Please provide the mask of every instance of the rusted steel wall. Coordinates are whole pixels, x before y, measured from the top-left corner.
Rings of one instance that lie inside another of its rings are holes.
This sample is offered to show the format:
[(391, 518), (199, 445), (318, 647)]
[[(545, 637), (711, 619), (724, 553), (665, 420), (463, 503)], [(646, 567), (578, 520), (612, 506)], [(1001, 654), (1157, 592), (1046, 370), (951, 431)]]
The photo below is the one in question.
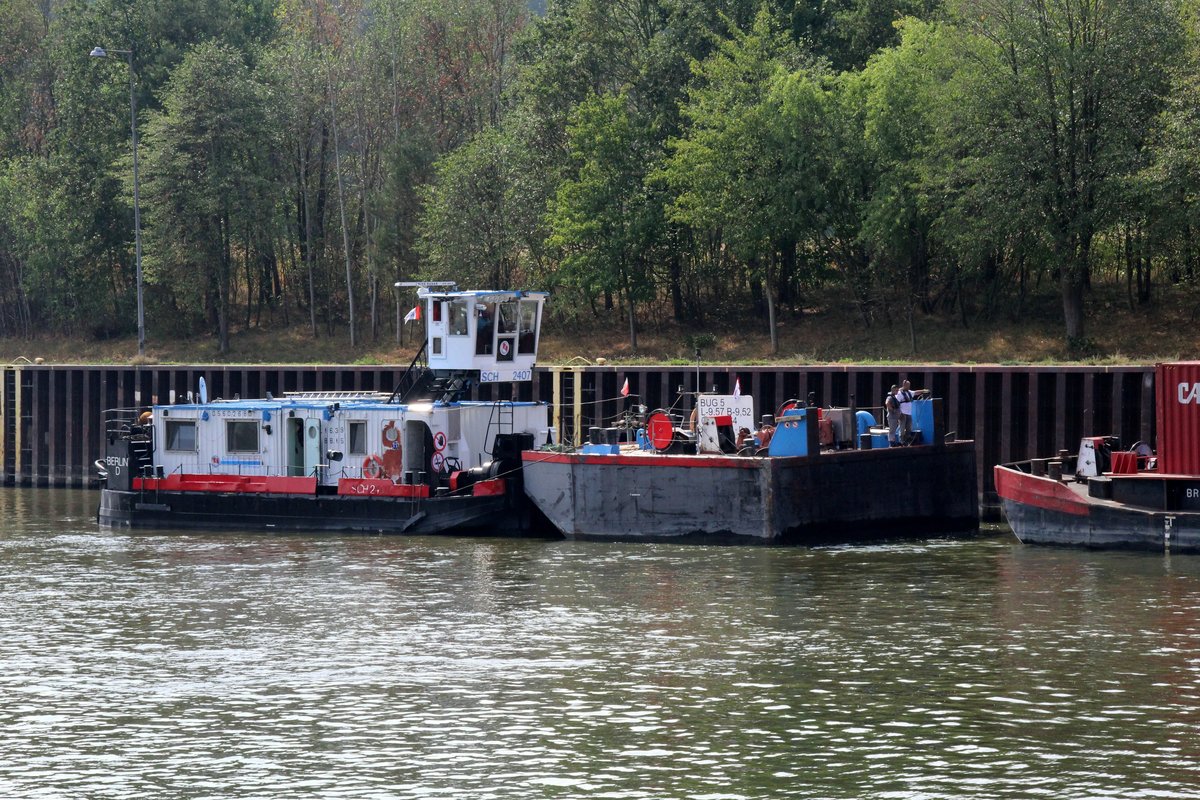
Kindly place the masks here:
[[(811, 391), (820, 405), (880, 406), (886, 388), (904, 378), (944, 399), (942, 429), (975, 440), (979, 463), (978, 485), (985, 504), (995, 501), (990, 466), (1076, 448), (1081, 435), (1116, 433), (1126, 445), (1155, 439), (1154, 367), (979, 367), (918, 365), (906, 366), (701, 367), (585, 367), (560, 376), (565, 391), (581, 397), (582, 427), (610, 425), (639, 398), (649, 407), (691, 412), (691, 396), (677, 394), (701, 389), (731, 392), (735, 378), (740, 378), (743, 393), (754, 395), (760, 413), (772, 413), (788, 399), (804, 399)], [(402, 373), (402, 367), (330, 366), (172, 366), (126, 367), (71, 365), (9, 365), (0, 384), (0, 474), (7, 485), (90, 486), (94, 460), (103, 454), (102, 410), (168, 401), (172, 390), (182, 399), (204, 376), (210, 397), (247, 398), (294, 391), (390, 391)], [(483, 385), (474, 392), (478, 399), (552, 400), (553, 376), (547, 368), (538, 368), (530, 384)], [(628, 378), (630, 400), (619, 392)]]

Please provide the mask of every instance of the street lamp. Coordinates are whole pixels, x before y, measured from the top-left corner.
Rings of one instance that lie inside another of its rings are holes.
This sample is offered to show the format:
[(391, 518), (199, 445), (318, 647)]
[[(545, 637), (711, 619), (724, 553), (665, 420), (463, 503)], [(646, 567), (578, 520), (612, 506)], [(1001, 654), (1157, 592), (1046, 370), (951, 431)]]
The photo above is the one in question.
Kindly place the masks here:
[(137, 112), (135, 86), (135, 76), (132, 50), (123, 50), (115, 49), (108, 51), (98, 45), (90, 52), (90, 56), (96, 58), (106, 58), (111, 53), (125, 54), (128, 60), (131, 113), (131, 122), (133, 157), (133, 186), (135, 237), (135, 257), (138, 325), (138, 357), (145, 357), (145, 334), (143, 288), (142, 254), (139, 194), (138, 157), (138, 140), (136, 118)]

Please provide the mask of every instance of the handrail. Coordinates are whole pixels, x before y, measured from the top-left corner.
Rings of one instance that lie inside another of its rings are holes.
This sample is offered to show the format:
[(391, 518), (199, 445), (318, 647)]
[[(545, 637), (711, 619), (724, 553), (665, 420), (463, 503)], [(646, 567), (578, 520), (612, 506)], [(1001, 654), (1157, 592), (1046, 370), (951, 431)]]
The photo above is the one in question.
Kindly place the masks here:
[(428, 368), (427, 349), (428, 345), (427, 341), (423, 341), (422, 345), (415, 355), (388, 398), (387, 403), (397, 403), (411, 387), (415, 385)]

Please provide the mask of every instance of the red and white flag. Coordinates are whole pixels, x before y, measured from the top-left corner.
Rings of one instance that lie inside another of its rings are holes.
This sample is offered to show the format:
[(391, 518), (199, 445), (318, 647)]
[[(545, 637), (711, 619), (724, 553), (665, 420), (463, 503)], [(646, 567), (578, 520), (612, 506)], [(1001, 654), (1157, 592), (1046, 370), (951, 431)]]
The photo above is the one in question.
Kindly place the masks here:
[(740, 382), (740, 378), (735, 378), (735, 384), (733, 390), (732, 396), (735, 398), (740, 398), (741, 394)]
[(624, 382), (623, 386), (620, 392), (622, 396), (627, 397), (629, 396), (630, 390), (628, 378), (626, 378)]
[(420, 306), (418, 305), (409, 311), (404, 318), (404, 322), (416, 321), (420, 320)]

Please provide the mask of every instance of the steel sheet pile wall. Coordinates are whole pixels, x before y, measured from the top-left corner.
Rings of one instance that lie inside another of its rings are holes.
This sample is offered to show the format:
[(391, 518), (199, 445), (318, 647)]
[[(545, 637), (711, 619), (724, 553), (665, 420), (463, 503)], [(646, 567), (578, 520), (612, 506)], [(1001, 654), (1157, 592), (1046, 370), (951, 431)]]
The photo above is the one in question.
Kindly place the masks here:
[(1160, 468), (1165, 473), (1200, 475), (1200, 361), (1159, 365), (1157, 369), (1157, 381), (1162, 390), (1158, 397), (1157, 410), (1160, 431), (1158, 452)]
[[(760, 413), (774, 413), (784, 401), (814, 395), (818, 404), (878, 408), (889, 385), (906, 378), (944, 399), (941, 429), (976, 441), (979, 468), (978, 485), (986, 504), (994, 497), (990, 466), (1076, 448), (1081, 435), (1116, 433), (1125, 444), (1154, 441), (1154, 369), (1150, 367), (972, 367), (912, 366), (703, 367), (698, 371), (684, 367), (586, 367), (557, 371), (539, 367), (531, 384), (487, 384), (476, 388), (475, 399), (552, 400), (555, 377), (572, 407), (578, 402), (581, 428), (610, 425), (639, 400), (651, 408), (673, 408), (683, 415), (691, 412), (691, 392), (698, 386), (729, 393), (739, 377), (743, 393), (753, 395)], [(6, 484), (87, 486), (94, 472), (92, 463), (103, 451), (102, 410), (169, 401), (172, 390), (181, 400), (204, 376), (210, 397), (259, 397), (291, 391), (391, 391), (403, 367), (317, 366), (170, 366), (126, 367), (59, 365), (9, 365), (0, 384), (0, 469)], [(560, 435), (572, 434), (573, 415), (565, 408)], [(626, 378), (631, 388), (629, 399), (620, 394)], [(1200, 446), (1193, 437), (1192, 453), (1200, 456)]]

